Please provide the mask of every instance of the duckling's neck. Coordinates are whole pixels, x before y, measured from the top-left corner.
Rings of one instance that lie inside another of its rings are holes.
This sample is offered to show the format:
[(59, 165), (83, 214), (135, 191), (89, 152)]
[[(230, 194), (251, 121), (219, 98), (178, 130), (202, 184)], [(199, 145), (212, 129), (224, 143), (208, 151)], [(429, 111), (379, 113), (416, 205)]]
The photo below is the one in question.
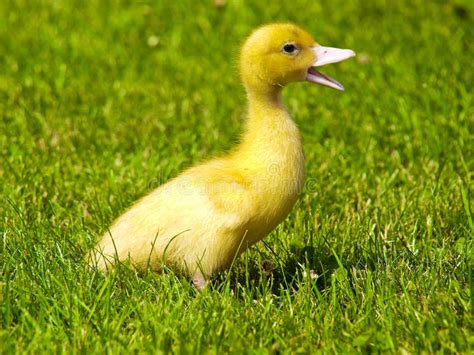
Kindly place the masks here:
[(268, 181), (269, 185), (276, 185), (287, 188), (297, 194), (301, 188), (304, 174), (304, 158), (300, 134), (297, 127), (291, 118), (281, 99), (281, 88), (273, 87), (269, 90), (257, 91), (247, 90), (248, 110), (245, 130), (240, 143), (236, 150), (242, 168), (261, 180), (264, 174), (269, 177)]
[(248, 106), (247, 117), (244, 133), (238, 149), (244, 151), (249, 150), (253, 156), (258, 150), (264, 150), (264, 156), (272, 155), (273, 151), (281, 154), (281, 147), (285, 151), (290, 148), (295, 148), (302, 149), (300, 135), (296, 125), (288, 112), (281, 99), (281, 88), (274, 88), (276, 89), (265, 91), (247, 91)]
[(296, 127), (281, 99), (281, 92), (276, 90), (268, 92), (247, 92), (248, 104), (248, 108), (246, 124), (242, 142), (244, 146), (255, 147), (255, 143), (260, 146), (263, 141), (272, 144), (278, 144), (272, 139), (277, 138), (284, 138), (287, 134), (294, 133)]

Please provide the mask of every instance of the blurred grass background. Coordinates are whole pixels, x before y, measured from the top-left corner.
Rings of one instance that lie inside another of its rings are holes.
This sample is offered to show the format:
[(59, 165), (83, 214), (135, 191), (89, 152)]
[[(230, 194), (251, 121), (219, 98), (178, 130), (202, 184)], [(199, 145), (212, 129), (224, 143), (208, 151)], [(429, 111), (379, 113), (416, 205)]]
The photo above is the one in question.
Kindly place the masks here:
[[(474, 108), (473, 103), (474, 7), (470, 1), (308, 1), (296, 0), (284, 3), (260, 1), (34, 1), (8, 0), (0, 2), (0, 193), (2, 199), (0, 265), (0, 352), (133, 352), (181, 351), (186, 352), (350, 352), (387, 351), (470, 352), (474, 346), (472, 251), (474, 226), (472, 214)], [(285, 101), (303, 134), (307, 165), (307, 185), (290, 217), (265, 240), (241, 257), (231, 271), (218, 275), (208, 291), (197, 295), (188, 281), (171, 273), (138, 275), (124, 267), (105, 277), (86, 268), (81, 258), (108, 224), (136, 199), (194, 163), (232, 147), (242, 127), (245, 99), (235, 66), (240, 43), (258, 25), (277, 21), (292, 21), (306, 29), (323, 45), (355, 49), (357, 59), (323, 70), (346, 85), (344, 94), (309, 84), (296, 84), (285, 89)], [(259, 270), (264, 259), (277, 266), (270, 276)]]

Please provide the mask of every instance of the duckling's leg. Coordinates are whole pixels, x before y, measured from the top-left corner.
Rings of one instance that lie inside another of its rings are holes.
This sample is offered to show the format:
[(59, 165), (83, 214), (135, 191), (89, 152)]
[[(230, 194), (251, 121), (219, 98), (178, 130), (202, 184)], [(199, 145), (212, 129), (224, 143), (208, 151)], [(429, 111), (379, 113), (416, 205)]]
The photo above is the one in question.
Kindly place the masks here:
[(201, 272), (197, 272), (193, 275), (192, 280), (194, 285), (197, 290), (200, 291), (207, 285), (207, 281), (203, 274)]

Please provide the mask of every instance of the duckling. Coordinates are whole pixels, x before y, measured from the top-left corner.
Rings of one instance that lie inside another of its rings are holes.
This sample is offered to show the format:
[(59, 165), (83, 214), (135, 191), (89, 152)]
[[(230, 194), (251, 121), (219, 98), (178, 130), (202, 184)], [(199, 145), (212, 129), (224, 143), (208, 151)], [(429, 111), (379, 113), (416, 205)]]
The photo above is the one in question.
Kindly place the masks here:
[(246, 40), (241, 49), (239, 61), (240, 75), (245, 88), (248, 102), (245, 130), (239, 144), (227, 154), (188, 169), (138, 201), (112, 224), (89, 255), (89, 263), (104, 271), (121, 261), (128, 261), (138, 269), (150, 268), (158, 270), (165, 264), (191, 276), (195, 287), (201, 290), (214, 272), (228, 268), (236, 257), (270, 233), (290, 212), (302, 188), (304, 180), (304, 154), (299, 130), (281, 100), (281, 89), (291, 82), (307, 81), (339, 90), (345, 90), (339, 82), (317, 71), (316, 67), (345, 60), (356, 55), (352, 50), (324, 47), (316, 43), (308, 33), (293, 24), (270, 24), (257, 29)]

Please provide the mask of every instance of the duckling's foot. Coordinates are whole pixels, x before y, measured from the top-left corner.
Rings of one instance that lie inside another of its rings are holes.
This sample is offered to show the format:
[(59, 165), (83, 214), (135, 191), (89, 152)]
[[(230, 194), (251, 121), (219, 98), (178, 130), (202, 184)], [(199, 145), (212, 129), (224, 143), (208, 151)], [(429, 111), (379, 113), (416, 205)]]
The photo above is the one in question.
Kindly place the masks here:
[(200, 273), (196, 273), (193, 277), (192, 280), (195, 287), (198, 291), (202, 291), (203, 288), (207, 285), (207, 281), (205, 277)]

